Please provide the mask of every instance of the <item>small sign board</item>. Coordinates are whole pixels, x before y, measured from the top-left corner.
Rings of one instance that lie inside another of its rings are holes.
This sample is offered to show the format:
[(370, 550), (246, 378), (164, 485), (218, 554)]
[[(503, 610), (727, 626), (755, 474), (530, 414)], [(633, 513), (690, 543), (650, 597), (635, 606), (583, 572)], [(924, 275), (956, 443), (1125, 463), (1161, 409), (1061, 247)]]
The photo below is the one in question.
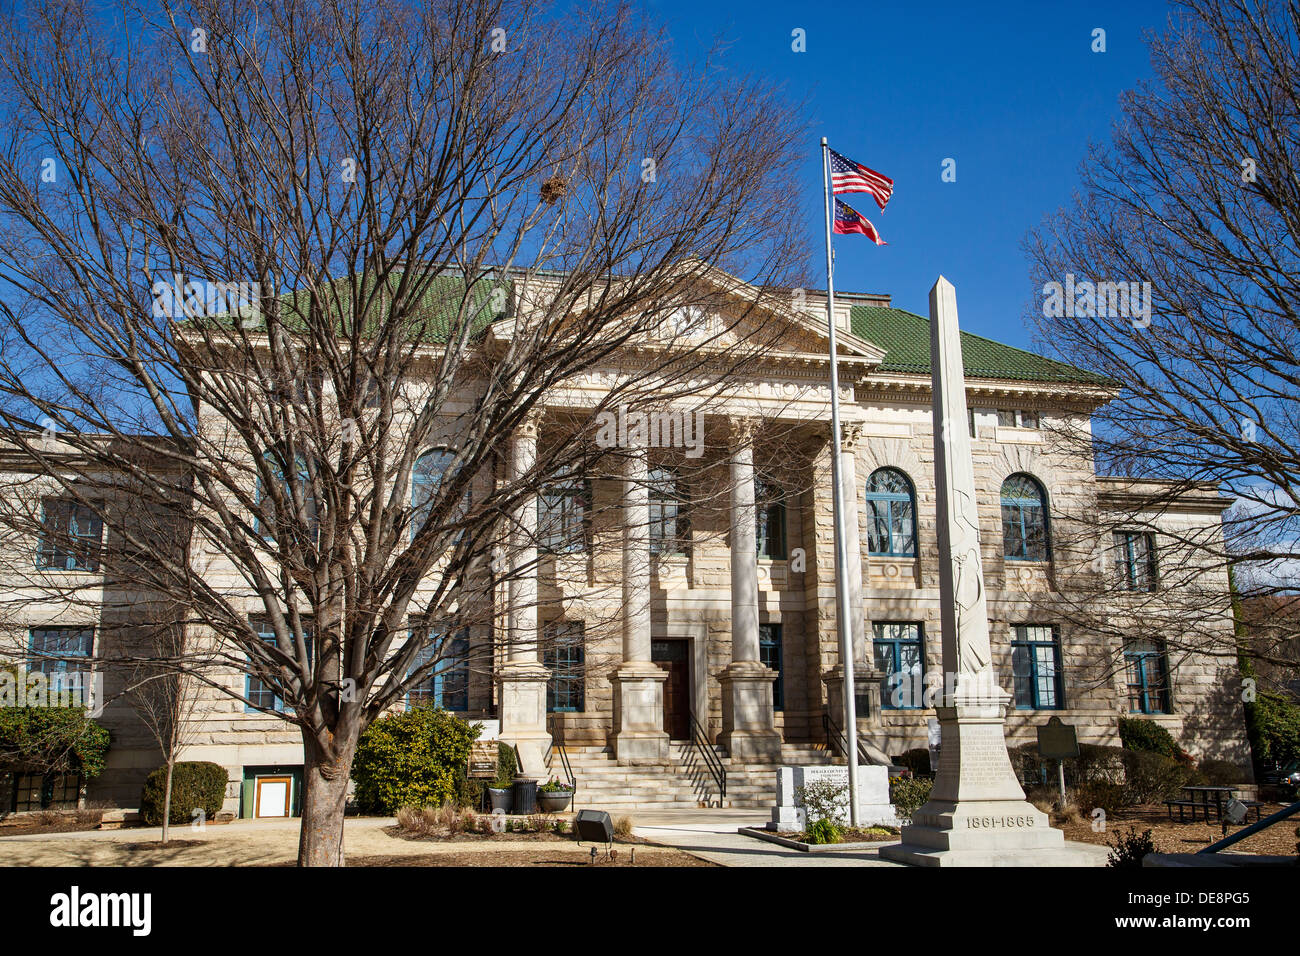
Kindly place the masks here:
[(1080, 753), (1076, 733), (1076, 726), (1064, 724), (1059, 717), (1052, 716), (1046, 725), (1040, 725), (1037, 729), (1039, 753), (1045, 758), (1062, 759), (1077, 757)]
[(498, 747), (496, 740), (490, 741), (476, 741), (472, 743), (468, 762), (467, 777), (471, 779), (492, 779), (496, 776)]

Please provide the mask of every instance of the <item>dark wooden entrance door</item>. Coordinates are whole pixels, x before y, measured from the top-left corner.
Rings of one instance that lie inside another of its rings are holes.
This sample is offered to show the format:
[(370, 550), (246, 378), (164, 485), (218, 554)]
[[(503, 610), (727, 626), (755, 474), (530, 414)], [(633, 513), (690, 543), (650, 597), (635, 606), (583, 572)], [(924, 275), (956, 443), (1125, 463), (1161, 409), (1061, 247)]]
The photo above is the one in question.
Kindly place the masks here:
[(664, 687), (664, 729), (674, 741), (690, 739), (690, 686), (688, 640), (654, 640), (652, 644), (652, 661), (668, 672)]

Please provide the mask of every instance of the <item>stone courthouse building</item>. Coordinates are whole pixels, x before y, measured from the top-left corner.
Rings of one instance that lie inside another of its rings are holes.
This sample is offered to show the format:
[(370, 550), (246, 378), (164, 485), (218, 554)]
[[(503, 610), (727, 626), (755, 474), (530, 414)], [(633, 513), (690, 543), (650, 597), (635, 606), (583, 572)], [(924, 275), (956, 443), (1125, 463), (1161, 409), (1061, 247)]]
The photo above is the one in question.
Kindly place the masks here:
[[(697, 458), (653, 447), (631, 450), (621, 477), (577, 475), (546, 490), (531, 510), (541, 545), (535, 574), (496, 590), (493, 618), (455, 637), (462, 658), (410, 696), (483, 722), (486, 732), (516, 744), (528, 772), (577, 778), (580, 806), (689, 806), (722, 799), (739, 806), (772, 803), (772, 762), (827, 763), (840, 753), (841, 683), (835, 598), (825, 300), (812, 293), (761, 320), (789, 324), (782, 347), (764, 356), (762, 378), (744, 382), (706, 416)], [(1115, 394), (1105, 380), (1046, 358), (964, 332), (963, 343), (969, 422), (974, 460), (995, 665), (1000, 685), (1014, 695), (1007, 726), (1009, 744), (1027, 743), (1052, 715), (1077, 726), (1081, 742), (1117, 744), (1119, 718), (1135, 713), (1160, 723), (1193, 755), (1248, 762), (1234, 661), (1171, 648), (1138, 625), (1124, 634), (1125, 592), (1159, 593), (1169, 536), (1216, 535), (1227, 499), (1211, 487), (1153, 508), (1129, 531), (1107, 527), (1088, 544), (1089, 517), (1144, 513), (1133, 502), (1159, 497), (1161, 485), (1097, 476), (1092, 459), (1058, 437), (1066, 429), (1087, 431), (1092, 412)], [(934, 690), (943, 688), (928, 321), (875, 294), (837, 297), (849, 583), (860, 735), (867, 751), (893, 757), (926, 744)], [(274, 716), (277, 701), (234, 668), (227, 677), (263, 710), (215, 692), (203, 700), (199, 732), (182, 759), (215, 761), (230, 772), (227, 808), (249, 817), (296, 813), (304, 752), (295, 729)], [(9, 641), (49, 653), (75, 672), (77, 657), (106, 655), (92, 605), (69, 612), (37, 605), (10, 627)], [(107, 771), (89, 785), (88, 796), (135, 807), (141, 781), (160, 759), (128, 707), (114, 702), (99, 719), (115, 734)], [(501, 470), (523, 474), (547, 442), (564, 441), (575, 411), (590, 407), (602, 379), (599, 371), (546, 407), (502, 451)], [(1069, 610), (1101, 579), (1112, 628), (1087, 630)], [(33, 781), (12, 779), (0, 811), (33, 807)], [(441, 452), (432, 448), (416, 468), (436, 472)], [(60, 520), (55, 491), (48, 490), (50, 520)], [(1214, 579), (1226, 594), (1226, 571)], [(488, 334), (509, 336), (499, 322)]]

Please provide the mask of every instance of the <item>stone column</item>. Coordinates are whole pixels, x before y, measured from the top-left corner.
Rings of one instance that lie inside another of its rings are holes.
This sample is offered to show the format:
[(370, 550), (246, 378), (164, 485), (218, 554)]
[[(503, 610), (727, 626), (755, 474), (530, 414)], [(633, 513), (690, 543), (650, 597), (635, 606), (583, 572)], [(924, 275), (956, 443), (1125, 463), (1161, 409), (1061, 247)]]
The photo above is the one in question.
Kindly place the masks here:
[(645, 447), (627, 449), (624, 463), (623, 502), (622, 662), (613, 675), (614, 751), (619, 764), (665, 764), (669, 757), (669, 738), (664, 729), (664, 689), (667, 673), (651, 661), (651, 577), (649, 539), (648, 467)]
[[(973, 465), (968, 434), (963, 368), (954, 287), (941, 276), (930, 292), (933, 410), (943, 663), (946, 699), (936, 710), (943, 731), (939, 765), (929, 801), (913, 814), (913, 825), (902, 829), (902, 843), (881, 849), (882, 858), (929, 866), (1070, 864), (1062, 832), (1051, 827), (1046, 815), (1027, 802), (1014, 772), (1005, 743), (1005, 713), (1010, 696), (995, 683), (981, 557)], [(954, 688), (948, 697), (949, 678)]]
[(752, 421), (734, 420), (731, 427), (730, 485), (731, 489), (730, 541), (732, 610), (732, 661), (721, 677), (723, 705), (723, 728), (718, 740), (735, 760), (741, 762), (774, 762), (780, 760), (781, 740), (774, 726), (773, 686), (776, 674), (759, 661), (758, 581), (757, 572), (757, 517), (755, 501)]
[[(507, 586), (508, 591), (506, 660), (497, 676), (500, 683), (500, 739), (518, 747), (524, 775), (541, 778), (547, 773), (546, 754), (552, 741), (546, 725), (546, 689), (550, 671), (541, 663), (538, 619), (537, 552), (537, 499), (531, 494), (524, 497), (512, 515), (509, 550), (511, 574)], [(508, 480), (513, 483), (525, 480), (536, 461), (539, 420), (531, 415), (513, 436), (507, 470)]]
[[(860, 730), (863, 724), (874, 726), (878, 721), (880, 705), (880, 684), (883, 674), (876, 670), (871, 639), (865, 628), (864, 588), (861, 532), (859, 520), (859, 500), (863, 491), (857, 486), (856, 469), (856, 451), (862, 439), (863, 427), (857, 423), (841, 424), (841, 454), (840, 469), (845, 528), (847, 533), (846, 562), (845, 573), (848, 585), (850, 622), (854, 655), (854, 674), (855, 696), (859, 704), (856, 715)], [(827, 711), (835, 717), (837, 724), (842, 723), (844, 674), (842, 663), (838, 663), (822, 677), (827, 686)], [(863, 741), (869, 751), (879, 757), (876, 762), (889, 763), (883, 752)]]

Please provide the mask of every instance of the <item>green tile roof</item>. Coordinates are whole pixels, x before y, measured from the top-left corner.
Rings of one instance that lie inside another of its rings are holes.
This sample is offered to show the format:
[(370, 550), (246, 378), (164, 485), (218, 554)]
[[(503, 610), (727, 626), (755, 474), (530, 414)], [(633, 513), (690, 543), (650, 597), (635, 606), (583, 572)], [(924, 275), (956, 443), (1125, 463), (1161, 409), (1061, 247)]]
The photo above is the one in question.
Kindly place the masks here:
[[(930, 374), (930, 323), (927, 318), (901, 309), (853, 304), (851, 308), (851, 328), (854, 334), (884, 349), (887, 353), (878, 369), (883, 372)], [(1106, 384), (1105, 378), (1058, 361), (963, 331), (961, 335), (964, 371), (967, 377), (1037, 382), (1060, 382)]]

